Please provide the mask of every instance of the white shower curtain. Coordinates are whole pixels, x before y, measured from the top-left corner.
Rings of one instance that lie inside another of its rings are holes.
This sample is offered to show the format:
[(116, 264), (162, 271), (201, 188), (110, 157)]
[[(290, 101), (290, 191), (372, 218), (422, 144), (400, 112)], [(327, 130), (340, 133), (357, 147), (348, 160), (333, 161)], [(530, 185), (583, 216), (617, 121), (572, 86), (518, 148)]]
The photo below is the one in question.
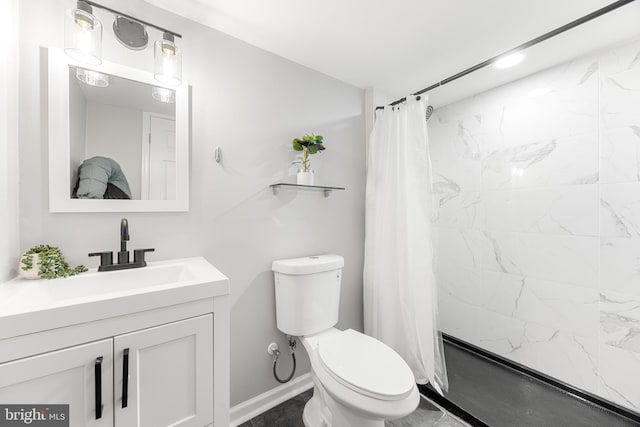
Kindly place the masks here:
[(431, 187), (431, 168), (428, 151), (428, 136), (425, 116), (427, 97), (422, 96), (420, 101), (411, 95), (407, 102), (394, 108), (388, 107), (377, 113), (376, 121), (370, 137), (367, 168), (364, 285), (364, 321), (365, 333), (382, 341), (398, 352), (410, 366), (418, 384), (431, 383), (440, 393), (448, 388), (441, 336), (438, 329), (436, 285), (432, 262), (433, 257), (431, 216), (434, 208)]

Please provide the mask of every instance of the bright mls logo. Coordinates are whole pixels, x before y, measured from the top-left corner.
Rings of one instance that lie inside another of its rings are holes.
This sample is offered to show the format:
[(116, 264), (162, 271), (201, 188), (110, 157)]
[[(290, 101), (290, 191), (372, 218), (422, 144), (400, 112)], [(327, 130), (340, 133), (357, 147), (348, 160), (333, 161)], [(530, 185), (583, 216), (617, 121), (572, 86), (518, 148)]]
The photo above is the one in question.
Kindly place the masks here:
[(28, 426), (51, 427), (69, 427), (69, 405), (22, 405), (15, 404), (11, 405), (0, 405), (0, 427)]

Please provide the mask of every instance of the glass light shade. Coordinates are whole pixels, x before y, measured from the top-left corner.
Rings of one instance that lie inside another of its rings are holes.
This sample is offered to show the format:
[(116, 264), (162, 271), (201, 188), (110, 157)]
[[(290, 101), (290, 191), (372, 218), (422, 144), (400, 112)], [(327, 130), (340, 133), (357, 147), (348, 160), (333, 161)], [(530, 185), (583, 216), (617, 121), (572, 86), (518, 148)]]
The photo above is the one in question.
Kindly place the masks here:
[(102, 41), (102, 23), (91, 13), (81, 9), (71, 9), (66, 12), (65, 21), (65, 51), (68, 56), (77, 61), (88, 64), (97, 65), (102, 63), (101, 55)]
[(164, 38), (155, 42), (154, 49), (154, 78), (163, 84), (171, 86), (179, 86), (182, 81), (182, 53), (180, 48), (171, 40), (169, 40), (165, 34)]
[(152, 89), (152, 97), (157, 100), (164, 103), (175, 104), (176, 100), (175, 96), (175, 91), (171, 89), (158, 87), (153, 86)]
[(99, 87), (107, 87), (109, 84), (109, 76), (105, 74), (100, 73), (96, 71), (77, 68), (76, 71), (76, 78), (82, 82), (89, 85)]

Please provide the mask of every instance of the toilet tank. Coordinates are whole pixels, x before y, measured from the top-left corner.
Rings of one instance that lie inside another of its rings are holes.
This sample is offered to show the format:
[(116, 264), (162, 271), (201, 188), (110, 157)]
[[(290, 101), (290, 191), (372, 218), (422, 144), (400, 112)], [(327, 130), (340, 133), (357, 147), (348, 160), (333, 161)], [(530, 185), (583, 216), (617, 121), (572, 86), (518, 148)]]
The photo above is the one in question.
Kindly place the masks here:
[(332, 327), (338, 322), (342, 268), (345, 260), (340, 255), (321, 255), (273, 261), (272, 266), (275, 282), (276, 314), (277, 328), (284, 333), (293, 336), (307, 336), (323, 331)]

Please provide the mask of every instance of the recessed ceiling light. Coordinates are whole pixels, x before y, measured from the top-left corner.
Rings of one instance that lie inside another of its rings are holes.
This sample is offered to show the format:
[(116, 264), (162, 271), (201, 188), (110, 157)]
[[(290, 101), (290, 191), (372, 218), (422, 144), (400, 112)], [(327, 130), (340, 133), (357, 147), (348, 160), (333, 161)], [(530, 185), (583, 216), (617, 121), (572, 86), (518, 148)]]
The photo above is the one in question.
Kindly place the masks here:
[(499, 59), (495, 62), (495, 67), (499, 69), (509, 68), (518, 64), (524, 59), (524, 54), (520, 53), (515, 53), (503, 57)]

